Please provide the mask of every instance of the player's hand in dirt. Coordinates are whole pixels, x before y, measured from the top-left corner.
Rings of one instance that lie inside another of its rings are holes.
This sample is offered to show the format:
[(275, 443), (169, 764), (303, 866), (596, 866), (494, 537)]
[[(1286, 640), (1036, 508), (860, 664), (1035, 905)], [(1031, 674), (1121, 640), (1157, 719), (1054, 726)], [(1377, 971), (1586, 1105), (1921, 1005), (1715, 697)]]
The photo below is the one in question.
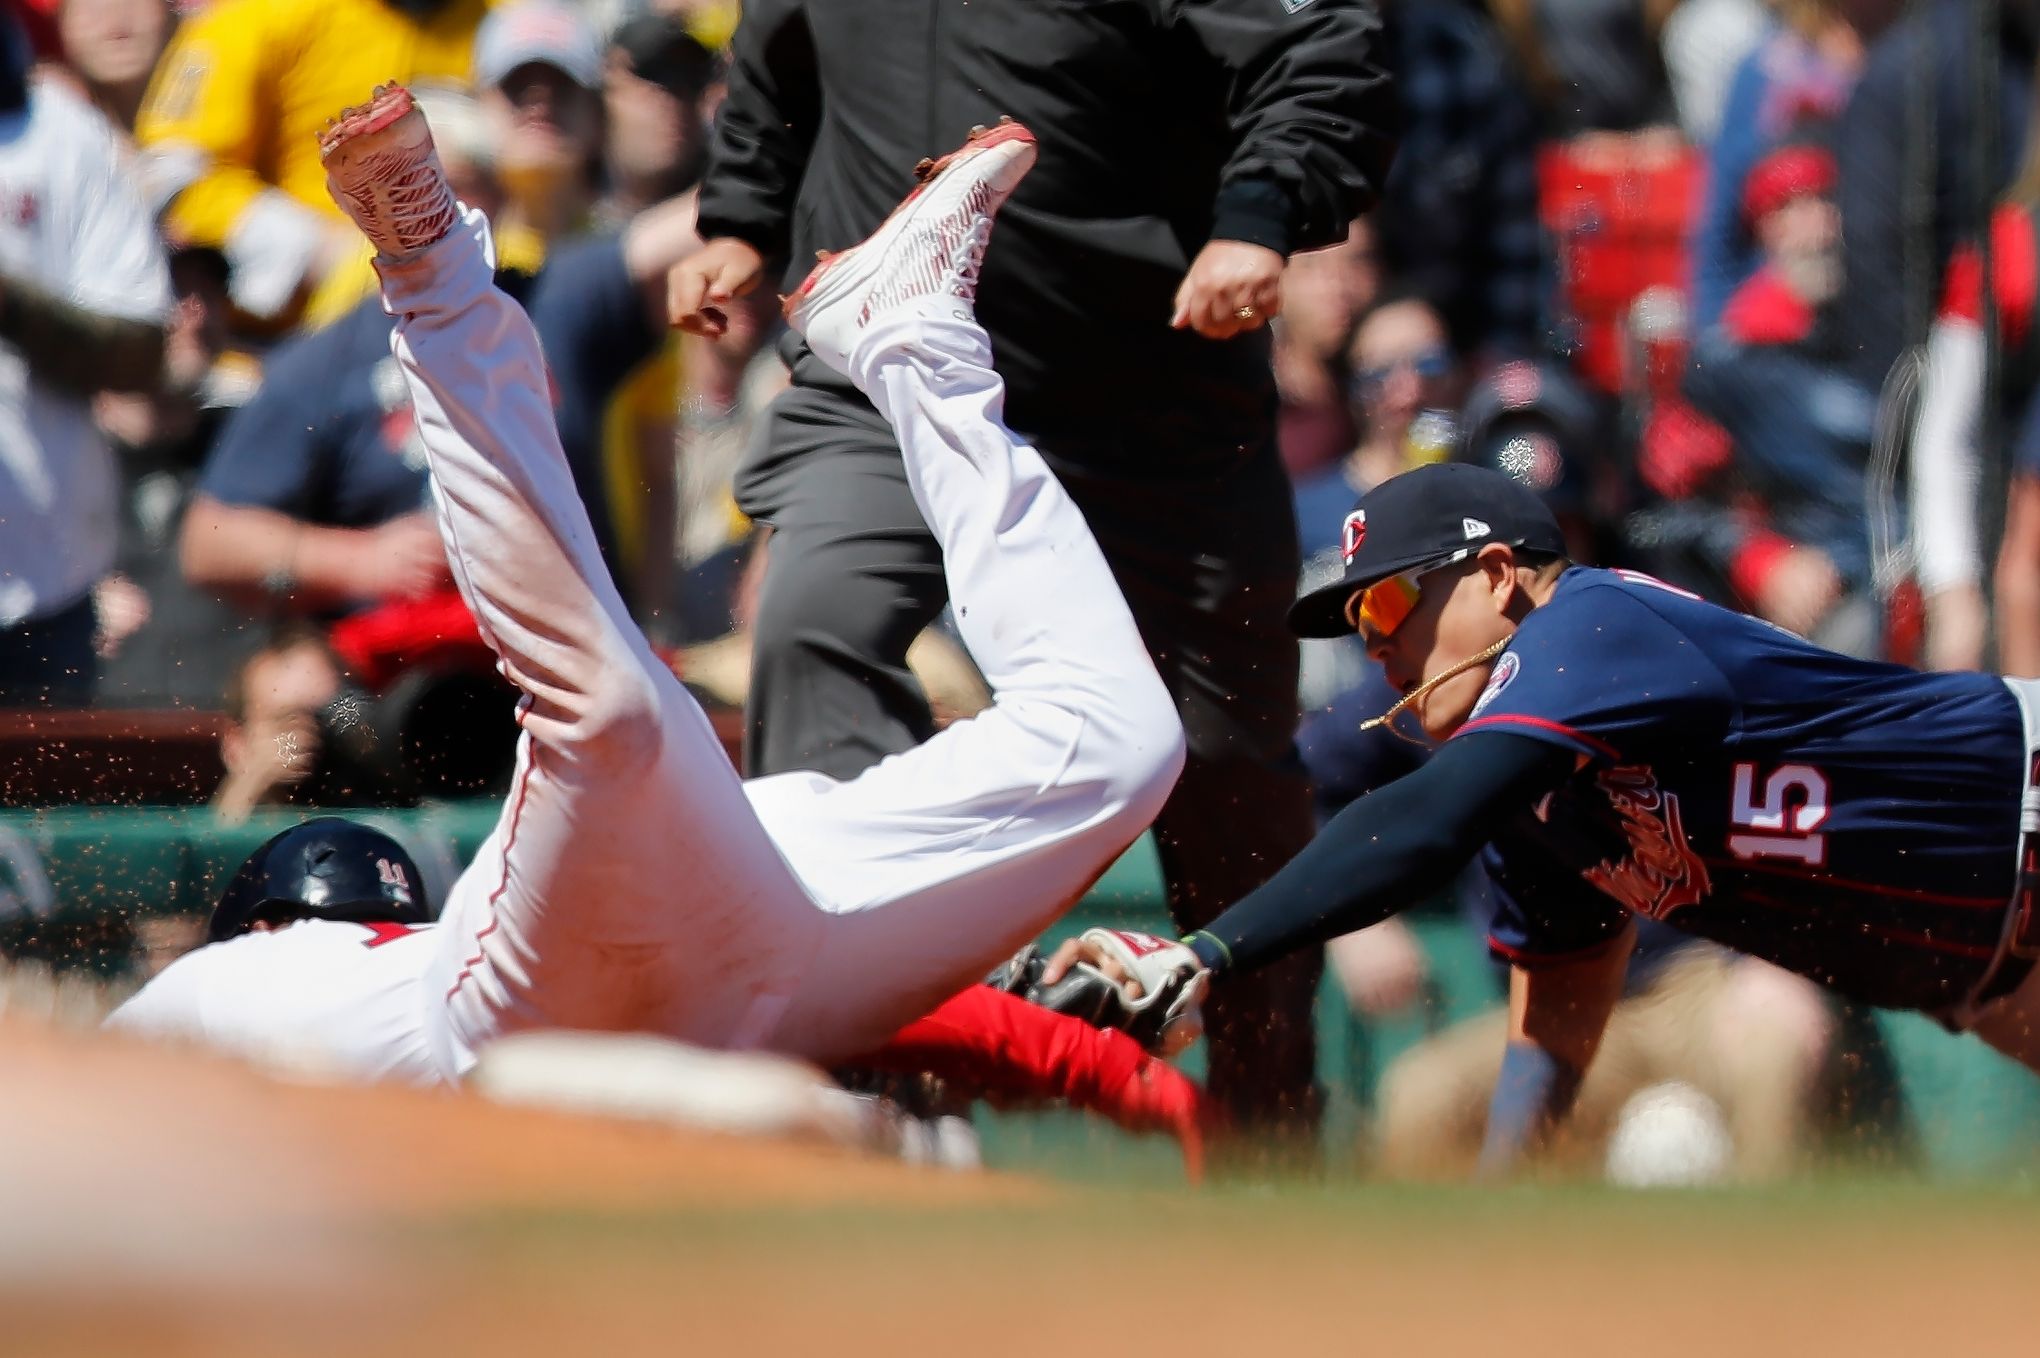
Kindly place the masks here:
[(1264, 325), (1280, 312), (1284, 256), (1271, 248), (1240, 241), (1213, 240), (1200, 251), (1176, 293), (1172, 328), (1190, 328), (1207, 338), (1223, 340)]
[(373, 529), (368, 551), (363, 554), (362, 594), (375, 598), (419, 598), (453, 583), (442, 538), (432, 516), (422, 511), (397, 517)]
[(751, 245), (733, 238), (719, 238), (708, 242), (668, 271), (668, 323), (684, 331), (715, 339), (727, 332), (729, 321), (725, 308), (735, 299), (750, 293), (760, 282), (764, 268), (764, 257)]

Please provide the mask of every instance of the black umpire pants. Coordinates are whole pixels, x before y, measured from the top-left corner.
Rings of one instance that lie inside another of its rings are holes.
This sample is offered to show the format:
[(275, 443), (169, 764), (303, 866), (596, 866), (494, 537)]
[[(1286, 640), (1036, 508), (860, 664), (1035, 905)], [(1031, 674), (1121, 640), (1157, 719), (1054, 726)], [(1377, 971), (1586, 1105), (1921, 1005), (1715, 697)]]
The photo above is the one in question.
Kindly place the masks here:
[[(1282, 620), (1300, 570), (1291, 494), (1270, 427), (1262, 447), (1247, 449), (1116, 447), (1053, 439), (1035, 441), (1089, 522), (1180, 710), (1190, 753), (1181, 781), (1154, 828), (1172, 915), (1185, 930), (1205, 923), (1288, 861), (1313, 834), (1308, 785), (1294, 754), (1298, 649)], [(745, 750), (748, 776), (812, 768), (843, 779), (931, 735), (927, 699), (905, 665), (907, 647), (947, 602), (939, 551), (913, 501), (891, 429), (860, 396), (828, 387), (794, 385), (774, 403), (738, 477), (738, 504), (775, 532), (757, 618)], [(1314, 948), (1253, 974), (1224, 980), (1206, 1003), (1210, 1093), (1243, 1132), (1310, 1142), (1319, 1110), (1312, 1015), (1323, 951)]]

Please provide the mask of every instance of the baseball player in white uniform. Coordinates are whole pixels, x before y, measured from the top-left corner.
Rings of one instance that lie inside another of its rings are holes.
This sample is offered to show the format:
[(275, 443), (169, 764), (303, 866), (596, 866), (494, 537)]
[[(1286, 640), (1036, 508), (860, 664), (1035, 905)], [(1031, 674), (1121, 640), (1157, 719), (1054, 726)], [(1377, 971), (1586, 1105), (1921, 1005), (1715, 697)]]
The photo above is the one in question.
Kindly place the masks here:
[(1034, 160), (1033, 136), (1013, 123), (972, 134), (868, 241), (823, 263), (788, 303), (789, 322), (869, 395), (897, 431), (916, 499), (941, 544), (958, 627), (996, 695), (991, 708), (846, 783), (808, 772), (741, 782), (696, 703), (652, 654), (611, 586), (557, 440), (538, 343), (524, 312), (493, 285), (487, 224), (455, 203), (409, 93), (392, 85), (337, 120), (321, 138), (332, 192), (372, 241), (457, 583), (504, 672), (522, 691), (516, 780), (500, 821), (431, 926), (404, 912), (414, 896), (401, 862), (377, 862), (386, 911), (355, 920), (318, 885), (327, 848), (313, 848), (308, 889), (283, 902), (244, 899), (224, 938), (174, 963), (110, 1019), (115, 1028), (183, 1034), (229, 1048), (315, 1050), (357, 1074), (432, 1082), (460, 1080), (490, 1039), (538, 1027), (645, 1031), (715, 1048), (766, 1049), (828, 1063), (864, 1053), (981, 976), (1063, 913), (1157, 813), (1179, 770), (1184, 740), (1171, 704), (1088, 527), (1042, 460), (1001, 424), (1003, 388), (971, 304), (994, 214)]

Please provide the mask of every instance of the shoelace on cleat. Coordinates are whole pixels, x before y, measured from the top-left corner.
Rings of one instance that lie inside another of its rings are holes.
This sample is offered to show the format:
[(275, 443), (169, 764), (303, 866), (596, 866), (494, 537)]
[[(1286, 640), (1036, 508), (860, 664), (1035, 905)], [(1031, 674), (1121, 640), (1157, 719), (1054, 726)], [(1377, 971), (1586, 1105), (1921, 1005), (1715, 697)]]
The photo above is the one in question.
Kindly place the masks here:
[(964, 300), (975, 301), (984, 254), (989, 242), (993, 219), (979, 213), (952, 251), (949, 261), (949, 272), (954, 281), (953, 293)]
[[(361, 187), (342, 190), (369, 219), (381, 218), (399, 243), (407, 244), (432, 237), (456, 211), (451, 194), (426, 151), (422, 157), (412, 150), (395, 149), (366, 156), (354, 176)], [(379, 208), (374, 190), (381, 189)]]

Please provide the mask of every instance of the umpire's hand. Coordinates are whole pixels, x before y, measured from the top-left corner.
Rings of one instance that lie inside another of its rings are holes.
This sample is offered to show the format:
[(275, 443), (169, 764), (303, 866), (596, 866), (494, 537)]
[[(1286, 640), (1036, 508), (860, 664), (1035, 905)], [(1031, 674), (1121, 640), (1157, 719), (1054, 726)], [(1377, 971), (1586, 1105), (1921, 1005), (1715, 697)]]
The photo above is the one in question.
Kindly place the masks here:
[(1285, 263), (1284, 256), (1271, 248), (1240, 241), (1212, 240), (1201, 250), (1177, 291), (1172, 328), (1191, 328), (1209, 339), (1225, 339), (1263, 326), (1280, 311), (1280, 285)]
[(724, 309), (733, 299), (747, 294), (758, 285), (765, 265), (761, 253), (746, 242), (728, 237), (710, 241), (671, 269), (668, 275), (668, 323), (685, 331), (718, 340), (726, 331), (728, 322)]

